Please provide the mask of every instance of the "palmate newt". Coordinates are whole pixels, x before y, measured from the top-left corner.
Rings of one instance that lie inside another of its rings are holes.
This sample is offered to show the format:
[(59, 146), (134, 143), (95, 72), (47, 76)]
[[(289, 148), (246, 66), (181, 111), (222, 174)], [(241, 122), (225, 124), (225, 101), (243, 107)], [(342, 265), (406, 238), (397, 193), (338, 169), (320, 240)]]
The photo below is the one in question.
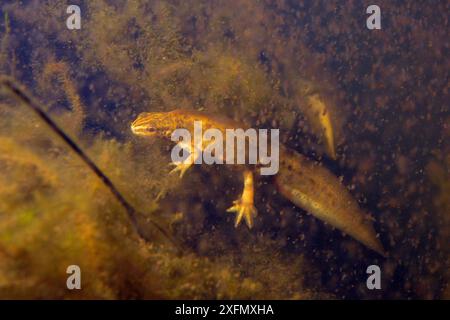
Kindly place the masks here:
[[(386, 255), (382, 245), (375, 232), (370, 220), (361, 209), (346, 187), (328, 170), (317, 162), (311, 161), (304, 156), (281, 145), (279, 151), (279, 171), (274, 177), (274, 183), (280, 194), (302, 209), (351, 236), (369, 248), (384, 256)], [(139, 136), (170, 138), (173, 130), (184, 128), (193, 133), (195, 121), (200, 121), (205, 129), (212, 128), (219, 129), (224, 135), (226, 129), (246, 128), (241, 124), (232, 120), (210, 115), (196, 111), (178, 109), (170, 112), (149, 112), (140, 114), (131, 126), (132, 132)], [(244, 182), (243, 192), (241, 196), (227, 212), (237, 212), (235, 223), (236, 228), (244, 218), (249, 228), (253, 227), (253, 220), (257, 212), (254, 206), (254, 181), (255, 165), (230, 165), (243, 172)], [(175, 169), (171, 172), (180, 172), (181, 177), (193, 163), (197, 156), (194, 151), (195, 147), (186, 145), (185, 147), (191, 154), (185, 161), (175, 164)]]

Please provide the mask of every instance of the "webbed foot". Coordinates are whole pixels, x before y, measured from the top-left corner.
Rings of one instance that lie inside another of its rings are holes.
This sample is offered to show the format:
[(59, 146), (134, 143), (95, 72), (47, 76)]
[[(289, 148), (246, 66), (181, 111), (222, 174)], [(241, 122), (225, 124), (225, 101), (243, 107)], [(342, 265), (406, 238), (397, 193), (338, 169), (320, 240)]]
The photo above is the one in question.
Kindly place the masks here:
[(233, 201), (233, 206), (228, 209), (227, 208), (227, 212), (235, 212), (237, 213), (235, 221), (235, 227), (237, 227), (240, 223), (242, 219), (243, 218), (244, 218), (246, 223), (249, 228), (252, 228), (253, 224), (253, 218), (257, 215), (257, 211), (252, 202), (245, 201), (244, 202), (242, 198), (237, 200)]

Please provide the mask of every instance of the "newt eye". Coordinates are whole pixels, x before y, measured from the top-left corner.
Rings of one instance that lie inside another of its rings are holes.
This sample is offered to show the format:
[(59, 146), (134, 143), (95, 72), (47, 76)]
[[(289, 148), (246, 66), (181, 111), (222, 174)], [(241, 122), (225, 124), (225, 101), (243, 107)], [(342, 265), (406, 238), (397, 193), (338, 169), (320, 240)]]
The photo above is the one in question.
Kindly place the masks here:
[(147, 128), (147, 131), (150, 132), (155, 132), (156, 130), (156, 128), (152, 127)]

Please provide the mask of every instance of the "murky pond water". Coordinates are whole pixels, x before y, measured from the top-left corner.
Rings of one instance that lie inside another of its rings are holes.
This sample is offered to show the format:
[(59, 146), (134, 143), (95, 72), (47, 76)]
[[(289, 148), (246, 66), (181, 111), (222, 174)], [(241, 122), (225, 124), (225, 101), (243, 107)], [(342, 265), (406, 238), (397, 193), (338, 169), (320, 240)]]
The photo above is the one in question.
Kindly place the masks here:
[[(378, 299), (448, 299), (450, 220), (450, 121), (449, 102), (448, 2), (380, 1), (381, 29), (368, 30), (366, 7), (357, 1), (106, 1), (79, 1), (79, 10), (68, 10), (67, 1), (1, 1), (0, 74), (14, 79), (111, 180), (121, 197), (139, 212), (135, 220), (93, 171), (29, 106), (18, 102), (4, 85), (0, 90), (0, 298), (157, 298), (324, 299), (331, 298)], [(275, 175), (260, 175), (256, 165), (194, 164), (182, 176), (171, 174), (172, 130), (198, 119), (212, 128), (279, 129), (280, 171)], [(78, 265), (83, 275), (83, 291), (66, 290), (67, 266)], [(367, 288), (367, 267), (377, 265), (381, 273), (381, 290)], [(144, 127), (131, 129), (132, 123), (142, 112), (153, 112)]]

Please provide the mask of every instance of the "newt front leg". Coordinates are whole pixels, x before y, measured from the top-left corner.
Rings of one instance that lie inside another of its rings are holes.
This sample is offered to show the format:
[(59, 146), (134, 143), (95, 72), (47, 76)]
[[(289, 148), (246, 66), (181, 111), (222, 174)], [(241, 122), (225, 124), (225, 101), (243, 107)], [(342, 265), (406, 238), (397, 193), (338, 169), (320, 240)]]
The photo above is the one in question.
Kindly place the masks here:
[(245, 170), (243, 175), (244, 177), (244, 188), (241, 197), (233, 202), (233, 206), (228, 209), (227, 212), (236, 212), (235, 227), (239, 225), (243, 217), (244, 218), (248, 227), (252, 229), (253, 223), (253, 218), (256, 216), (257, 212), (256, 208), (254, 206), (254, 184), (253, 173), (249, 170)]
[(169, 164), (176, 167), (174, 169), (170, 171), (170, 174), (177, 173), (175, 172), (180, 172), (180, 178), (182, 178), (185, 172), (194, 164), (196, 160), (200, 155), (201, 154), (199, 148), (187, 143), (185, 144), (181, 143), (177, 144), (183, 149), (187, 151), (189, 154), (183, 161), (175, 162)]

